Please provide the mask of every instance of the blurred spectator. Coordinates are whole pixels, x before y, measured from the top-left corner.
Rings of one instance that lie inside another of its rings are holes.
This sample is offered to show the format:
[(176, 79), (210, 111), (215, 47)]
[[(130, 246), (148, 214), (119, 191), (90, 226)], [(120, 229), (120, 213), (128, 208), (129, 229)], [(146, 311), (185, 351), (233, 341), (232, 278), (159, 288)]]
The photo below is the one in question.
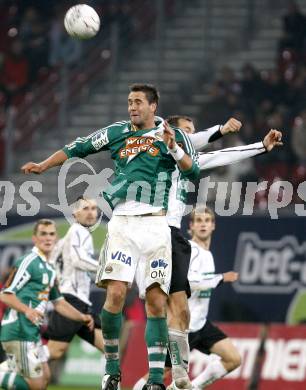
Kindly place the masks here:
[(298, 5), (295, 1), (290, 1), (288, 6), (288, 10), (287, 14), (283, 17), (283, 25), (284, 35), (280, 43), (280, 51), (281, 51), (287, 48), (294, 49), (298, 54), (302, 54), (305, 47), (306, 29), (306, 18), (301, 12)]
[(304, 109), (300, 114), (297, 118), (296, 116), (294, 123), (292, 131), (292, 136), (291, 138), (293, 150), (297, 158), (299, 163), (306, 163), (306, 109)]
[(20, 98), (25, 91), (29, 81), (29, 66), (28, 61), (24, 53), (24, 49), (21, 41), (17, 39), (12, 42), (12, 43), (7, 55), (4, 56), (2, 69), (0, 79), (0, 83), (2, 91), (6, 94), (7, 103), (16, 103)]
[(48, 66), (49, 50), (49, 44), (47, 30), (48, 32), (48, 24), (44, 22), (43, 18), (34, 7), (30, 7), (25, 10), (25, 13), (21, 23), (20, 30), (20, 35), (24, 43), (28, 58), (30, 66), (30, 81), (32, 82), (36, 80), (38, 75), (39, 70), (44, 67)]
[(50, 33), (49, 37), (50, 41), (49, 64), (52, 66), (59, 66), (63, 64), (70, 66), (74, 65), (80, 60), (81, 54), (81, 42), (78, 40), (70, 37), (65, 30), (63, 22), (64, 17), (64, 13), (62, 9), (58, 9), (56, 16), (51, 22)]

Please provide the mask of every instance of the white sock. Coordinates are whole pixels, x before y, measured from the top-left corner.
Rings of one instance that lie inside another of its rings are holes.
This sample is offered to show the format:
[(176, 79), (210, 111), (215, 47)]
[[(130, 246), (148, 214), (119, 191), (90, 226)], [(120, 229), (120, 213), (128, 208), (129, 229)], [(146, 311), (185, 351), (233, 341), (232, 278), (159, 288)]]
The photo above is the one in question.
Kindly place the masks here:
[(207, 366), (203, 372), (195, 378), (192, 382), (193, 387), (200, 389), (201, 389), (211, 384), (217, 380), (223, 377), (227, 374), (227, 370), (224, 367), (220, 360), (212, 360)]
[(143, 387), (146, 383), (147, 382), (146, 379), (142, 378), (141, 378), (134, 384), (133, 389), (134, 390), (142, 390)]
[(169, 334), (169, 347), (172, 366), (172, 377), (175, 381), (182, 378), (188, 378), (189, 349), (188, 336), (188, 332), (169, 328), (168, 332)]
[(50, 357), (50, 353), (49, 349), (47, 345), (42, 345), (40, 351), (40, 359), (43, 363), (47, 363), (49, 361)]

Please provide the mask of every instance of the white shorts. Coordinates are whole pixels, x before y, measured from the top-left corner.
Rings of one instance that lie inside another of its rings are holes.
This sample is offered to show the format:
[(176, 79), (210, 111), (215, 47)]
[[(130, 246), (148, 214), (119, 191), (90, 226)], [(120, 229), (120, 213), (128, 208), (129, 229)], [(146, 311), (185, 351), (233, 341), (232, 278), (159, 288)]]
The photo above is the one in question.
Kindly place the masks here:
[(44, 354), (41, 342), (17, 341), (7, 341), (2, 343), (3, 349), (5, 350), (7, 357), (7, 362), (9, 370), (28, 378), (37, 378), (42, 377), (43, 373)]
[(167, 295), (170, 287), (172, 266), (171, 257), (171, 233), (165, 216), (118, 216), (114, 215), (111, 219), (108, 225), (108, 233), (100, 255), (96, 283), (100, 287), (106, 287), (106, 280), (115, 280), (127, 282), (130, 287), (133, 282), (137, 271), (137, 282), (141, 296), (144, 296), (147, 288), (156, 283), (159, 284), (161, 288)]

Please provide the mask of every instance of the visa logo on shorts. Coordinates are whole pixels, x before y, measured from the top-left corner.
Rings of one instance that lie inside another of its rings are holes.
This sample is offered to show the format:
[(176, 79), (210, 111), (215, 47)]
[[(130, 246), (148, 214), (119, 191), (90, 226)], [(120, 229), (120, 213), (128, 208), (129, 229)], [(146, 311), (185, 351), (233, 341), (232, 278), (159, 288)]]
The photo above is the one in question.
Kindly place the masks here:
[(164, 261), (166, 260), (160, 259), (159, 260), (155, 260), (151, 262), (151, 267), (154, 268), (161, 268), (165, 269), (168, 265), (169, 264)]
[(126, 255), (126, 254), (120, 251), (118, 251), (116, 252), (111, 254), (112, 261), (113, 260), (115, 260), (123, 262), (123, 263), (131, 266), (131, 257)]

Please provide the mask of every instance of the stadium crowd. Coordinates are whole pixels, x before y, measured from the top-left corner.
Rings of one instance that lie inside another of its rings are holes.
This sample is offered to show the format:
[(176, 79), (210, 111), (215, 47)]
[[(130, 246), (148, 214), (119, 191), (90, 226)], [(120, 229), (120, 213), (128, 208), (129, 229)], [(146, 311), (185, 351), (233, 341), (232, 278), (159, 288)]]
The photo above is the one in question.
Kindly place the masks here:
[[(271, 182), (276, 179), (289, 180), (294, 184), (306, 179), (305, 157), (306, 153), (306, 109), (305, 105), (306, 97), (306, 18), (295, 3), (291, 2), (288, 9), (288, 13), (283, 17), (283, 30), (282, 37), (279, 42), (279, 48), (274, 70), (260, 71), (251, 63), (245, 63), (240, 72), (236, 72), (230, 67), (225, 65), (211, 85), (209, 91), (210, 98), (202, 110), (203, 115), (198, 122), (210, 125), (221, 122), (232, 116), (240, 120), (243, 124), (243, 129), (237, 138), (237, 145), (255, 142), (263, 136), (267, 128), (276, 128), (283, 129), (286, 147), (282, 148), (277, 155), (263, 157), (259, 163), (252, 163), (235, 168), (230, 167), (219, 169), (219, 176), (226, 177), (230, 176), (234, 180), (256, 180), (260, 178)], [(223, 139), (220, 147), (226, 147), (228, 139)]]

